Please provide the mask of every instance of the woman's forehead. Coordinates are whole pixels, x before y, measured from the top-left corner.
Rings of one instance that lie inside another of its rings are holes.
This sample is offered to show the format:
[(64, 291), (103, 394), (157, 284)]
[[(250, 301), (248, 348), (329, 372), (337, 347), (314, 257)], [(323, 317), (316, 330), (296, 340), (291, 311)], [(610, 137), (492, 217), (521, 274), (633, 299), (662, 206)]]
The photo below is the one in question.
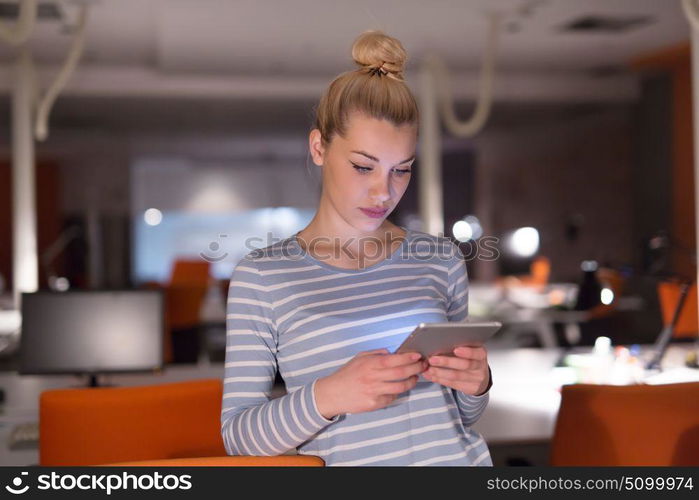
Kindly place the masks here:
[(382, 151), (409, 154), (414, 150), (417, 137), (417, 126), (412, 124), (396, 125), (388, 121), (360, 115), (356, 115), (348, 120), (343, 140), (344, 145), (350, 149), (364, 151), (372, 155)]
[(350, 130), (359, 131), (367, 127), (393, 129), (399, 131), (414, 131), (417, 127), (417, 123), (405, 123), (398, 125), (386, 119), (377, 118), (361, 112), (352, 112), (347, 115), (344, 128), (349, 132)]

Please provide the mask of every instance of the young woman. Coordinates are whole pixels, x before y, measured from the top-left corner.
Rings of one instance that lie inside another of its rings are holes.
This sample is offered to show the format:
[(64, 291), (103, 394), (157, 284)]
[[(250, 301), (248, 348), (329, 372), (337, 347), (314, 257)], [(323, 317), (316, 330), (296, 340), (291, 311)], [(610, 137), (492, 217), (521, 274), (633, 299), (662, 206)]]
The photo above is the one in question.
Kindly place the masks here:
[[(409, 183), (417, 139), (418, 112), (416, 102), (402, 76), (406, 55), (400, 41), (378, 32), (366, 32), (355, 41), (351, 53), (359, 69), (341, 74), (332, 82), (318, 104), (315, 128), (309, 134), (309, 147), (314, 162), (322, 171), (322, 192), (317, 213), (307, 227), (281, 242), (249, 253), (234, 269), (228, 294), (227, 341), (222, 417), (222, 436), (229, 455), (279, 455), (295, 449), (301, 454), (320, 456), (329, 465), (493, 465), (488, 448), (481, 435), (471, 428), (486, 408), (491, 381), (485, 348), (459, 348), (450, 356), (434, 356), (426, 360), (413, 353), (391, 354), (419, 322), (462, 321), (467, 315), (467, 278), (464, 257), (450, 240), (392, 225), (386, 218), (399, 202)], [(284, 380), (288, 394), (270, 400), (277, 370)]]

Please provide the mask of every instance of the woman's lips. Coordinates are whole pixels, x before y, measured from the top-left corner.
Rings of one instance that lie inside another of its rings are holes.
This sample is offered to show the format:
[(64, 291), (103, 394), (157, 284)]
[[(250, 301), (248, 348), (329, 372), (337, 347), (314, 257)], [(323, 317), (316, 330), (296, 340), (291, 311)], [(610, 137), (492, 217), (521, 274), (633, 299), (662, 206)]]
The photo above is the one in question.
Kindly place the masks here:
[(359, 209), (368, 216), (372, 218), (380, 218), (384, 216), (387, 212), (388, 211), (387, 209), (379, 210), (363, 208)]

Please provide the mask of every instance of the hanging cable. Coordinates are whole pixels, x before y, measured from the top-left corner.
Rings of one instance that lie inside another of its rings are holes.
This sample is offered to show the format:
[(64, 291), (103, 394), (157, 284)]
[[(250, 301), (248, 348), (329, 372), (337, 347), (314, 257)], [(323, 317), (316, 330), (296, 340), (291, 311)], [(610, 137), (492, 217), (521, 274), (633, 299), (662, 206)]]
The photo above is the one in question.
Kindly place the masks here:
[(38, 141), (44, 141), (48, 135), (48, 120), (51, 109), (57, 97), (67, 83), (78, 63), (83, 51), (85, 34), (85, 28), (87, 20), (87, 5), (82, 5), (79, 10), (75, 34), (68, 54), (64, 64), (56, 78), (42, 99), (38, 107), (35, 125), (35, 136)]
[(453, 97), (451, 91), (449, 72), (442, 60), (436, 56), (429, 57), (425, 62), (434, 73), (437, 81), (438, 100), (443, 122), (450, 133), (458, 137), (471, 137), (478, 133), (484, 126), (490, 113), (493, 92), (495, 65), (500, 27), (501, 17), (500, 13), (490, 13), (490, 27), (487, 45), (483, 54), (478, 97), (476, 107), (472, 116), (466, 121), (460, 121), (455, 113)]
[(14, 26), (10, 27), (0, 23), (0, 38), (12, 45), (20, 45), (26, 42), (34, 29), (38, 11), (37, 0), (20, 0), (18, 19)]
[(682, 0), (682, 4), (685, 15), (688, 21), (693, 29), (699, 31), (699, 2), (696, 0)]

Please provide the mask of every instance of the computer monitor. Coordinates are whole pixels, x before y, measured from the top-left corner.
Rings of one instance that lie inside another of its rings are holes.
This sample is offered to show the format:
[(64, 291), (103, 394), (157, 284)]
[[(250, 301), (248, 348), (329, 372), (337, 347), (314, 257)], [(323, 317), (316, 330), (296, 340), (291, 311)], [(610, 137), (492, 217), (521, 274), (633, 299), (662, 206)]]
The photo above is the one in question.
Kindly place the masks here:
[(96, 385), (97, 374), (152, 371), (163, 366), (163, 301), (162, 292), (155, 290), (93, 290), (85, 291), (22, 293), (22, 321), (19, 356), (19, 374), (84, 374), (90, 376), (90, 385)]

